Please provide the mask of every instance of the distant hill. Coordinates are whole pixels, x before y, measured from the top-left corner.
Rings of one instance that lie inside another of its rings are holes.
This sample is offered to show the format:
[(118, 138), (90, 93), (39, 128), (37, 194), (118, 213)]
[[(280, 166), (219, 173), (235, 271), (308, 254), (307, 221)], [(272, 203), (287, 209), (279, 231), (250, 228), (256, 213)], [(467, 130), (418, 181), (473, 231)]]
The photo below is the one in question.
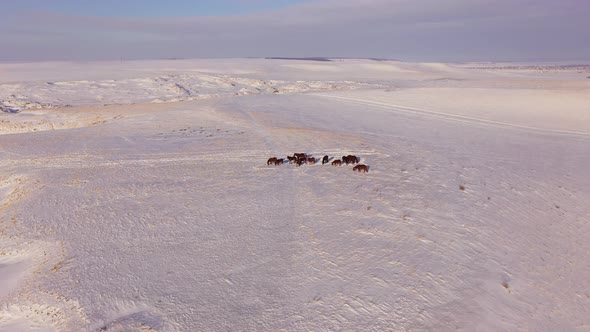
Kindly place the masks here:
[(377, 61), (394, 61), (401, 62), (403, 61), (395, 59), (379, 58), (373, 58), (351, 57), (332, 57), (328, 58), (324, 57), (267, 57), (265, 59), (291, 60), (316, 61), (322, 61), (327, 62), (336, 60), (359, 59), (363, 59)]
[(327, 62), (332, 61), (332, 60), (322, 57), (304, 57), (300, 58), (284, 57), (266, 57), (265, 59), (287, 60), (295, 60), (314, 61), (320, 61)]

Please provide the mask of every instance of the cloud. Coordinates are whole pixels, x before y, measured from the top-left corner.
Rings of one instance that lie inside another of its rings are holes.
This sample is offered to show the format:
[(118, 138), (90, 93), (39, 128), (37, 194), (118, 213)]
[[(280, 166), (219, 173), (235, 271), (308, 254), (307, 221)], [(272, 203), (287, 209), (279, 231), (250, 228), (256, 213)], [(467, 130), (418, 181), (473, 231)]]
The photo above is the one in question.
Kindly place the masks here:
[(343, 0), (327, 0), (303, 3), (280, 9), (240, 15), (203, 17), (165, 18), (134, 18), (88, 17), (46, 13), (31, 13), (2, 20), (0, 24), (1, 60), (93, 59), (146, 58), (309, 56), (378, 57), (423, 61), (510, 60), (590, 60), (590, 45), (583, 41), (590, 40), (590, 4), (585, 0), (420, 0), (367, 0), (363, 1)]

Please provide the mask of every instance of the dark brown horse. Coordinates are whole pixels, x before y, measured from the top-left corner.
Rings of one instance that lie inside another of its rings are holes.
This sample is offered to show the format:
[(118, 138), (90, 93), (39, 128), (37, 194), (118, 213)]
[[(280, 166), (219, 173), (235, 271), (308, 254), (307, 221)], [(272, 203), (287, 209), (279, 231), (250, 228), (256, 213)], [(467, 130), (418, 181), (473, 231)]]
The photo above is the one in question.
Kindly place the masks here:
[(325, 155), (322, 160), (322, 165), (327, 163), (329, 162), (329, 158), (328, 155)]
[(287, 158), (290, 164), (296, 161), (296, 157), (291, 156), (287, 156)]
[(294, 153), (293, 157), (299, 159), (306, 159), (307, 157), (306, 153)]
[(347, 164), (347, 165), (351, 163), (354, 164), (358, 162), (358, 160), (356, 156), (352, 155), (347, 155), (349, 156), (343, 156), (342, 158), (343, 162)]
[(311, 164), (315, 164), (316, 160), (314, 157), (310, 157), (308, 158), (307, 159), (307, 163)]
[(359, 164), (353, 167), (353, 171), (364, 172), (364, 173), (368, 172), (368, 166), (363, 164)]
[(296, 159), (295, 162), (296, 166), (301, 166), (305, 161), (305, 159)]
[(284, 163), (284, 159), (282, 158), (280, 159), (276, 159), (274, 163), (274, 165), (282, 165)]
[(276, 157), (271, 157), (273, 158), (269, 158), (267, 162), (267, 166), (268, 165), (276, 163), (277, 159)]
[(340, 166), (342, 165), (342, 161), (340, 160), (334, 160), (332, 163), (333, 166)]

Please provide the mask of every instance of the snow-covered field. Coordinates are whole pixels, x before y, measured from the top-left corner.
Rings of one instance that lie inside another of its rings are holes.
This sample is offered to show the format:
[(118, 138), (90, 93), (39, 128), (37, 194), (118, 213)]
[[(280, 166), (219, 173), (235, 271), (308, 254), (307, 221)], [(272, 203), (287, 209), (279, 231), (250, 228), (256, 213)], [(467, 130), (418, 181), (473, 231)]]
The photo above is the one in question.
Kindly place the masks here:
[[(590, 82), (590, 67), (578, 66), (410, 63), (351, 59), (322, 62), (287, 60), (229, 59), (71, 63), (0, 64), (0, 332), (15, 331), (590, 331)], [(353, 173), (352, 166), (304, 165), (266, 166), (269, 156), (285, 157), (297, 152), (338, 158), (353, 153), (371, 168), (367, 174)]]

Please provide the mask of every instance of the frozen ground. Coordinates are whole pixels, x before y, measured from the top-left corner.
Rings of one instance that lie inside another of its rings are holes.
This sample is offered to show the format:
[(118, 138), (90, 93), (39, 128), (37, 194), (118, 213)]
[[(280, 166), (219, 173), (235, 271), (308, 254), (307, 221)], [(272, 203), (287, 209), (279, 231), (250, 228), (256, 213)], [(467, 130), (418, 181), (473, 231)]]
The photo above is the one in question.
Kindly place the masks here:
[[(103, 63), (0, 64), (0, 208), (0, 331), (408, 331), (590, 331), (590, 174), (590, 80), (586, 67), (476, 64), (425, 64), (363, 60), (323, 62), (231, 59), (224, 60), (143, 61)], [(354, 174), (350, 166), (302, 165), (266, 166), (267, 157), (280, 156), (304, 151), (317, 156), (355, 154), (371, 167), (368, 174)]]

